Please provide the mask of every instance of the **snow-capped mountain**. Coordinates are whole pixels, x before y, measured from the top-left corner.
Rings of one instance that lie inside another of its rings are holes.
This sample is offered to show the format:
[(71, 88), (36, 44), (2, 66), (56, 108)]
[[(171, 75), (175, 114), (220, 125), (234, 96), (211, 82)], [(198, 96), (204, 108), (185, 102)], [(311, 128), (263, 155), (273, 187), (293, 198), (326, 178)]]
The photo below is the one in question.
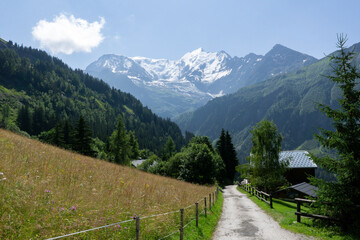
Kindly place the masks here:
[(129, 92), (139, 99), (156, 113), (164, 117), (173, 117), (184, 112), (197, 108), (213, 98), (237, 91), (241, 87), (249, 85), (253, 83), (265, 80), (273, 76), (295, 70), (312, 63), (317, 60), (312, 57), (292, 50), (280, 45), (275, 45), (273, 49), (264, 56), (251, 53), (244, 57), (232, 57), (224, 51), (216, 52), (207, 52), (200, 48), (186, 54), (178, 60), (158, 59), (154, 59), (143, 57), (128, 57), (109, 54), (101, 57), (87, 67), (85, 71), (93, 76), (101, 78), (113, 86), (125, 92)]

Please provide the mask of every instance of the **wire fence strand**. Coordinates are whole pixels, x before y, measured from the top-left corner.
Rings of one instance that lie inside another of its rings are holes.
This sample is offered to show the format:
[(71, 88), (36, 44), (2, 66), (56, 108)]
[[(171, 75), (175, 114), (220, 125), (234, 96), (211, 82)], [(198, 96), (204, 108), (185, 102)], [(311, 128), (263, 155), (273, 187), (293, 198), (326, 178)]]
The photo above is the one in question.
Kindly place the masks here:
[(193, 205), (190, 205), (184, 208), (184, 210), (190, 208), (190, 207), (195, 206), (195, 204), (191, 204)]
[(158, 239), (160, 240), (165, 239), (175, 234), (181, 230), (178, 230), (174, 232), (169, 234), (170, 235), (166, 235), (165, 237)]
[(189, 221), (186, 225), (183, 226), (183, 228), (185, 228), (192, 222), (197, 218), (193, 218), (193, 219)]
[(155, 215), (148, 216), (142, 217), (140, 217), (142, 220), (145, 219), (159, 216), (166, 215), (179, 212), (179, 210), (174, 211)]
[[(127, 220), (119, 222), (106, 225), (89, 229), (77, 232), (64, 235), (46, 239), (47, 240), (53, 240), (71, 236), (96, 230), (109, 227), (111, 226), (118, 225), (124, 223), (130, 222), (136, 220), (134, 219), (130, 219), (128, 220)], [(153, 215), (148, 216), (140, 217), (140, 219), (144, 219), (151, 218), (159, 216), (171, 214), (176, 213), (181, 211), (177, 210), (175, 211), (169, 212)], [(160, 239), (164, 239), (180, 231), (178, 230), (174, 232)], [(195, 218), (194, 218), (188, 222), (183, 228), (187, 227), (191, 222), (195, 220)], [(189, 208), (195, 205), (196, 204), (192, 204), (188, 206), (182, 209), (184, 209), (184, 210)], [(204, 201), (204, 198), (203, 198), (196, 202), (199, 203), (202, 201)], [(199, 214), (200, 216), (203, 212), (204, 214), (205, 209)]]
[(62, 238), (75, 235), (82, 233), (84, 233), (95, 230), (104, 228), (112, 226), (117, 225), (128, 222), (134, 221), (134, 219), (129, 219), (131, 220), (127, 220), (120, 222), (110, 224), (98, 227), (85, 230), (73, 233), (60, 236), (46, 239), (49, 240), (53, 240)]

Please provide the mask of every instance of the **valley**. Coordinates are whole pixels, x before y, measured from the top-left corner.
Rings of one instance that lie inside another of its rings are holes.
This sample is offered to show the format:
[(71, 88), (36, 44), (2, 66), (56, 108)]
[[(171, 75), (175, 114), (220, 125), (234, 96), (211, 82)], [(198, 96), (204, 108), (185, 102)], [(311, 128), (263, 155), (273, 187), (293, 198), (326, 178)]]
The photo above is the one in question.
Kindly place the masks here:
[(30, 1), (9, 1), (0, 8), (0, 182), (0, 239), (16, 239), (47, 240), (70, 239), (228, 240), (233, 239), (318, 239), (331, 240), (360, 239), (360, 60), (359, 1), (313, 1), (309, 4), (302, 1), (209, 1), (205, 0), (107, 1), (53, 1), (34, 0)]

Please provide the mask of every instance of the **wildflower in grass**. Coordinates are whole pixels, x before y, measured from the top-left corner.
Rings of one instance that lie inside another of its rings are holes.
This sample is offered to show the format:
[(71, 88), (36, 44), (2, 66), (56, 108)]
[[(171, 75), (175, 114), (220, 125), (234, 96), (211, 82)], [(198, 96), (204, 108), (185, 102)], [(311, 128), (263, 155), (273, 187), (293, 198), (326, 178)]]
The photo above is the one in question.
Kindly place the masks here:
[(51, 193), (51, 191), (49, 190), (45, 190), (45, 193)]
[(71, 209), (69, 210), (76, 211), (76, 207), (74, 206), (73, 206), (69, 208)]
[(66, 209), (63, 207), (58, 208), (61, 210), (59, 211), (64, 211)]
[(125, 231), (127, 228), (128, 227), (124, 227)]

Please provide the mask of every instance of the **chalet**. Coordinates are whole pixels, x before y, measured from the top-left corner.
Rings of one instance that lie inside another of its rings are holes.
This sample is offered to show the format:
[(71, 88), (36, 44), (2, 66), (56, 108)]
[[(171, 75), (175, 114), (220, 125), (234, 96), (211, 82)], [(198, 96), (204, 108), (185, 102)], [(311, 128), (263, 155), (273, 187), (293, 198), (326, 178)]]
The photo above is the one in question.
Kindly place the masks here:
[(131, 161), (131, 165), (136, 168), (146, 161), (146, 159), (138, 159), (140, 160), (135, 160)]
[(282, 161), (288, 160), (289, 162), (288, 170), (285, 175), (286, 179), (293, 185), (305, 182), (307, 183), (309, 182), (308, 177), (311, 176), (315, 176), (315, 171), (317, 167), (317, 166), (308, 155), (308, 152), (303, 150), (295, 150), (293, 151), (284, 151), (280, 152), (279, 160)]
[[(146, 161), (148, 160), (146, 159), (137, 159), (139, 160), (135, 160), (131, 161), (131, 166), (135, 167), (136, 168), (137, 168)], [(155, 166), (157, 163), (157, 161), (154, 161), (151, 165), (151, 166)]]

